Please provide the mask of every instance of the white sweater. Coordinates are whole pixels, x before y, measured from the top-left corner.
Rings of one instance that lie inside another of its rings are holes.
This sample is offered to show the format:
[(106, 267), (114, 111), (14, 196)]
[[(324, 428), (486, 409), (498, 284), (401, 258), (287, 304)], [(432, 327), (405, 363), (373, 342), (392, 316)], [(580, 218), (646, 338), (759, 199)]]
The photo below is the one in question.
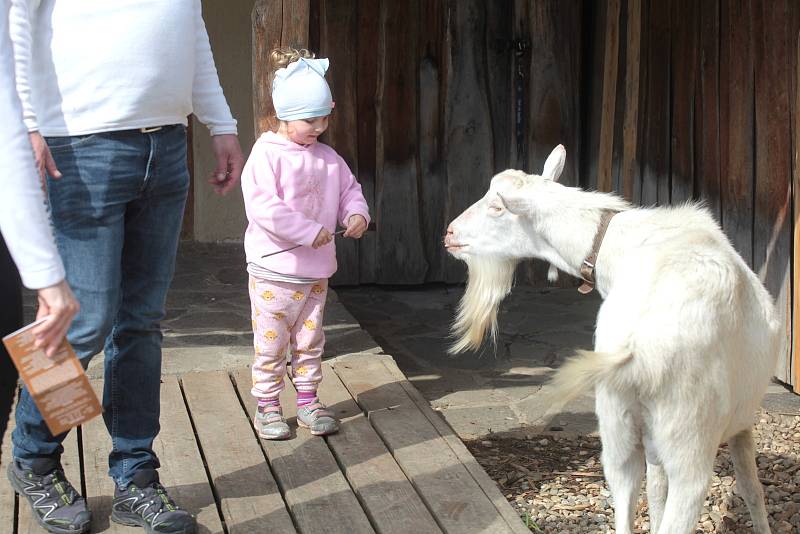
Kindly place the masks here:
[(9, 5), (8, 0), (0, 0), (0, 148), (0, 231), (19, 270), (23, 284), (34, 290), (52, 285), (64, 279), (64, 269), (53, 240), (45, 205), (44, 197), (36, 170), (26, 129), (22, 121), (22, 112), (14, 81), (14, 59), (8, 33), (8, 21)]
[(76, 135), (173, 124), (187, 124), (187, 116), (193, 113), (216, 135), (236, 132), (236, 126), (220, 86), (198, 0), (11, 0), (10, 30), (15, 49), (18, 91), (23, 102), (25, 123), (29, 131), (39, 130), (44, 136)]

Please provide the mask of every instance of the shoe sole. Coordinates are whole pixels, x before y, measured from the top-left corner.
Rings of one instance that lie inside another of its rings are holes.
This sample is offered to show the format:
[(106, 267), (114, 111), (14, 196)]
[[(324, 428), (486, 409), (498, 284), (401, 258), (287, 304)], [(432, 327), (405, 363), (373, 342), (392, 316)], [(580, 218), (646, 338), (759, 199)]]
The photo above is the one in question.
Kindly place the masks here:
[(339, 427), (333, 430), (329, 431), (318, 431), (312, 430), (310, 426), (300, 421), (299, 417), (297, 420), (298, 426), (309, 430), (310, 433), (315, 436), (322, 436), (335, 434), (339, 431)]
[(262, 434), (257, 425), (254, 422), (253, 426), (258, 436), (262, 439), (273, 441), (285, 440), (291, 437), (291, 431), (284, 436), (271, 436)]
[[(116, 523), (127, 526), (139, 527), (143, 527), (145, 531), (145, 534), (165, 534), (162, 532), (158, 532), (152, 529), (152, 527), (145, 522), (143, 518), (135, 514), (119, 513), (113, 510), (110, 517), (110, 519)], [(178, 530), (172, 531), (168, 534), (196, 534), (198, 528), (195, 526), (185, 528), (179, 531)]]
[(89, 532), (91, 524), (91, 520), (79, 530), (68, 529), (64, 529), (45, 523), (34, 509), (33, 502), (31, 498), (24, 492), (24, 488), (19, 481), (18, 477), (12, 471), (13, 464), (9, 464), (7, 472), (7, 477), (12, 487), (18, 495), (28, 501), (31, 509), (31, 515), (45, 531), (55, 534), (85, 534)]

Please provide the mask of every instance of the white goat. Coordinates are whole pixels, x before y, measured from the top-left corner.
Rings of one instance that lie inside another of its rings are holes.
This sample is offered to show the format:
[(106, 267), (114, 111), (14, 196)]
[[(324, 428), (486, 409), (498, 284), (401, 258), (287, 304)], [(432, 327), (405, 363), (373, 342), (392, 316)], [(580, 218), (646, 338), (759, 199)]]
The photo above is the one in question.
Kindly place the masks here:
[(757, 533), (770, 533), (756, 466), (752, 427), (754, 415), (775, 368), (780, 327), (768, 292), (729, 243), (711, 214), (696, 205), (658, 208), (635, 208), (612, 194), (584, 191), (556, 183), (564, 166), (566, 150), (560, 144), (548, 157), (541, 177), (509, 169), (492, 178), (488, 193), (451, 223), (444, 240), (448, 251), (468, 264), (469, 278), (453, 329), (458, 338), (451, 352), (480, 347), (487, 329), (493, 339), (496, 333), (498, 305), (511, 289), (515, 265), (523, 258), (540, 258), (572, 276), (579, 276), (585, 259), (592, 253), (603, 213), (618, 212), (610, 221), (596, 257), (595, 285), (604, 299), (597, 317), (594, 351), (582, 351), (558, 370), (552, 384), (564, 399), (594, 388), (605, 475), (614, 499), (616, 534), (630, 534), (632, 529), (642, 476), (646, 470), (651, 531), (660, 534), (693, 533), (708, 489), (718, 445), (727, 440), (734, 463), (738, 488), (748, 507)]

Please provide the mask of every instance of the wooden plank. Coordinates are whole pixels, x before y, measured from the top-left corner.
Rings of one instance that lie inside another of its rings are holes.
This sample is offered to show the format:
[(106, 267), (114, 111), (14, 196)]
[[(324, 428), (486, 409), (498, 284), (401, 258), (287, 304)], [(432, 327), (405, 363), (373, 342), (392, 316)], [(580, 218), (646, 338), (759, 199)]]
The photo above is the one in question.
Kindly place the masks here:
[(792, 72), (795, 80), (793, 97), (795, 102), (793, 113), (793, 132), (794, 166), (792, 179), (793, 207), (793, 242), (794, 246), (793, 267), (792, 322), (792, 335), (791, 369), (790, 376), (794, 391), (800, 394), (800, 282), (800, 241), (800, 58), (800, 35), (792, 32), (792, 37), (796, 39), (796, 45), (795, 64)]
[(443, 281), (445, 277), (445, 267), (448, 261), (447, 255), (442, 246), (442, 237), (448, 224), (446, 204), (447, 196), (447, 182), (445, 161), (442, 155), (444, 128), (442, 113), (445, 91), (443, 86), (447, 65), (444, 55), (445, 21), (444, 2), (434, 2), (419, 12), (420, 37), (418, 46), (419, 66), (419, 161), (422, 178), (419, 183), (420, 195), (420, 214), (422, 225), (421, 240), (429, 266), (425, 281)]
[(703, 199), (714, 216), (721, 222), (720, 134), (720, 86), (719, 37), (720, 33), (719, 0), (710, 0), (699, 3), (700, 15), (700, 24), (699, 47), (700, 58), (698, 82), (698, 103), (696, 115), (697, 140), (698, 144), (696, 155), (697, 159), (697, 184), (699, 197)]
[(722, 225), (733, 245), (749, 266), (753, 267), (752, 233), (753, 229), (754, 131), (754, 105), (752, 29), (752, 4), (750, 0), (733, 0), (721, 3), (720, 93), (721, 185)]
[(381, 534), (432, 533), (442, 532), (435, 520), (360, 409), (331, 367), (325, 363), (326, 378), (320, 385), (319, 393), (324, 402), (335, 411), (341, 422), (340, 432), (327, 438), (328, 444), (375, 528)]
[[(479, 37), (483, 43), (486, 69), (486, 88), (492, 131), (493, 163), (492, 174), (498, 173), (511, 167), (510, 154), (512, 139), (513, 110), (512, 101), (512, 74), (514, 51), (514, 43), (506, 41), (508, 35), (512, 35), (514, 22), (514, 0), (495, 0), (491, 2), (484, 2), (486, 24), (484, 35)], [(439, 36), (444, 36), (440, 31)]]
[(309, 34), (310, 0), (283, 0), (282, 15), (281, 45), (296, 48), (307, 48), (309, 45)]
[(668, 2), (653, 1), (648, 4), (648, 28), (646, 102), (643, 125), (642, 188), (642, 204), (646, 206), (658, 204), (664, 205), (669, 204), (669, 177), (670, 167), (669, 160), (670, 132), (669, 128), (670, 84), (669, 70), (670, 62), (670, 14)]
[(603, 75), (603, 89), (600, 134), (600, 145), (598, 163), (598, 169), (597, 190), (607, 192), (612, 190), (612, 168), (614, 131), (616, 113), (619, 43), (620, 0), (609, 0), (606, 12), (605, 37), (605, 51)]
[[(357, 0), (358, 26), (357, 68), (357, 121), (356, 132), (357, 138), (358, 178), (373, 219), (376, 219), (376, 130), (377, 112), (376, 105), (378, 57), (372, 44), (379, 42), (379, 25), (375, 23), (379, 18), (380, 3), (373, 0)], [(377, 232), (367, 232), (360, 241), (359, 248), (360, 272), (359, 277), (361, 283), (375, 283), (377, 276)]]
[(384, 365), (391, 375), (395, 377), (416, 406), (428, 419), (469, 472), (506, 521), (512, 531), (518, 534), (529, 534), (529, 530), (520, 519), (513, 508), (509, 504), (495, 482), (487, 474), (461, 440), (453, 431), (440, 412), (434, 411), (427, 400), (402, 373), (392, 358), (387, 355), (380, 355)]
[[(444, 108), (444, 152), (447, 181), (447, 220), (451, 221), (483, 195), (493, 174), (495, 165), (492, 160), (494, 144), (490, 108), (486, 91), (485, 44), (484, 37), (486, 29), (485, 3), (477, 0), (450, 3), (445, 45), (448, 62)], [(445, 282), (459, 282), (465, 280), (465, 269), (461, 263), (448, 258), (445, 262)], [(439, 248), (440, 255), (445, 253)]]
[[(114, 483), (108, 474), (108, 461), (111, 450), (111, 440), (102, 417), (96, 417), (82, 426), (82, 444), (84, 468), (85, 494), (87, 504), (92, 514), (91, 533), (100, 532), (114, 534), (129, 532), (129, 528), (110, 521), (112, 499), (114, 492)], [(103, 400), (103, 380), (91, 380), (92, 385), (99, 399)]]
[(337, 374), (368, 416), (370, 421), (436, 518), (444, 531), (456, 533), (489, 532), (497, 533), (514, 531), (447, 443), (404, 390), (397, 378), (389, 373), (379, 355), (350, 355), (332, 363)]
[[(64, 451), (61, 458), (61, 462), (66, 477), (79, 493), (81, 492), (82, 480), (80, 468), (79, 450), (78, 443), (78, 431), (74, 428), (67, 436), (63, 443)], [(42, 534), (42, 528), (34, 518), (31, 508), (25, 499), (21, 497), (18, 508), (18, 519), (17, 534)]]
[[(16, 532), (16, 499), (15, 492), (8, 482), (4, 480), (0, 485), (0, 525), (6, 525), (11, 527), (9, 532)], [(11, 434), (15, 426), (15, 421), (13, 415), (15, 412), (16, 403), (14, 403), (4, 436), (2, 438), (2, 448), (0, 454), (0, 473), (5, 474), (8, 467), (12, 460), (12, 445)]]
[(699, 3), (692, 0), (676, 0), (672, 5), (671, 37), (672, 41), (671, 64), (672, 86), (670, 168), (670, 203), (677, 204), (690, 200), (694, 197), (695, 184), (694, 167), (695, 161), (694, 122), (696, 77), (698, 65), (697, 37), (699, 16)]
[(271, 85), (270, 80), (271, 70), (269, 57), (270, 51), (281, 45), (282, 8), (283, 2), (279, 0), (256, 0), (252, 13), (252, 80), (254, 123), (254, 131), (256, 138), (262, 133), (274, 128), (277, 123), (273, 120), (274, 110), (271, 98)]
[[(319, 57), (327, 57), (330, 61), (330, 68), (327, 76), (331, 89), (335, 106), (326, 132), (322, 141), (331, 145), (346, 162), (354, 174), (358, 176), (357, 136), (352, 134), (357, 128), (357, 51), (358, 23), (354, 1), (330, 0), (323, 0), (319, 3), (320, 21), (320, 44)], [(359, 241), (337, 235), (336, 240), (337, 271), (330, 280), (331, 285), (357, 285), (359, 281)]]
[[(623, 146), (621, 187), (620, 191), (623, 197), (632, 202), (640, 202), (640, 196), (634, 196), (635, 185), (641, 180), (638, 154), (639, 100), (641, 45), (641, 0), (628, 0), (628, 5), (625, 77), (625, 105), (623, 123)], [(636, 186), (636, 190), (640, 195), (640, 188)]]
[(197, 517), (198, 531), (204, 533), (222, 533), (223, 529), (217, 505), (206, 473), (192, 426), (178, 381), (175, 376), (166, 376), (162, 378), (161, 393), (161, 429), (153, 444), (153, 449), (160, 461), (159, 475), (161, 483), (166, 487), (170, 495), (179, 505)]
[(377, 283), (420, 283), (424, 281), (428, 266), (421, 242), (421, 231), (418, 209), (420, 201), (418, 185), (417, 123), (417, 70), (414, 62), (408, 60), (409, 51), (415, 50), (418, 34), (418, 20), (419, 0), (404, 2), (380, 2), (380, 38), (378, 48), (379, 63), (376, 105), (378, 110), (377, 123), (376, 210), (378, 240), (377, 245)]
[(191, 373), (183, 375), (182, 384), (193, 422), (227, 529), (228, 534), (247, 534), (258, 531), (294, 533), (295, 529), (282, 497), (261, 449), (256, 440), (249, 415), (244, 412), (227, 372), (220, 371), (209, 373)]
[(755, 113), (756, 167), (753, 239), (753, 254), (756, 271), (775, 300), (778, 312), (785, 327), (779, 362), (776, 371), (778, 379), (788, 383), (791, 378), (791, 296), (791, 223), (792, 219), (791, 186), (792, 164), (791, 121), (785, 120), (791, 113), (790, 99), (791, 77), (786, 67), (790, 64), (793, 45), (789, 30), (790, 14), (788, 0), (776, 0), (768, 5), (754, 3), (753, 29), (755, 53)]
[[(283, 490), (285, 499), (299, 531), (303, 533), (319, 532), (322, 527), (326, 532), (346, 534), (375, 532), (323, 438), (313, 436), (304, 429), (299, 429), (291, 439), (283, 441), (260, 440), (261, 446), (268, 458), (275, 477)], [(251, 376), (249, 369), (238, 369), (234, 374), (237, 389), (249, 413), (254, 413), (257, 403), (250, 393)], [(280, 398), (284, 414), (292, 427), (296, 427), (296, 397), (292, 385), (288, 383)]]
[[(530, 47), (528, 72), (529, 79), (526, 110), (528, 111), (525, 143), (527, 154), (524, 171), (539, 173), (546, 158), (557, 144), (564, 144), (567, 150), (567, 160), (559, 183), (566, 185), (578, 185), (579, 176), (593, 174), (591, 164), (581, 166), (583, 128), (592, 128), (592, 120), (585, 125), (581, 117), (581, 98), (587, 89), (581, 85), (582, 44), (573, 36), (593, 33), (584, 27), (584, 22), (593, 18), (584, 16), (584, 9), (604, 11), (606, 3), (563, 2), (551, 1), (529, 2), (527, 7)], [(546, 262), (526, 262), (519, 270), (522, 282), (527, 282), (537, 286), (548, 286)], [(591, 94), (593, 89), (591, 76), (587, 82)], [(474, 200), (483, 195), (483, 190)]]

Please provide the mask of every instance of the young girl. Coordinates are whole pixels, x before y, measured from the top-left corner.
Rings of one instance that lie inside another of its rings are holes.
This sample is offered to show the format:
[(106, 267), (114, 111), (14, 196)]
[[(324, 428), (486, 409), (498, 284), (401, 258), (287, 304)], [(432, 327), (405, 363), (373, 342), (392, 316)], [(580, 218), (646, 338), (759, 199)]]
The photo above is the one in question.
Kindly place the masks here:
[(277, 132), (265, 132), (255, 143), (241, 177), (248, 224), (245, 236), (254, 337), (255, 359), (252, 369), (253, 394), (259, 401), (253, 424), (263, 439), (283, 439), (289, 437), (290, 430), (282, 414), (278, 396), (284, 387), (287, 346), (291, 349), (291, 378), (297, 391), (297, 423), (315, 435), (325, 435), (338, 431), (339, 423), (317, 398), (316, 389), (322, 378), (321, 364), (324, 342), (322, 323), (329, 278), (337, 269), (333, 236), (338, 222), (345, 229), (344, 236), (358, 239), (363, 235), (369, 221), (368, 208), (359, 184), (342, 158), (330, 147), (317, 140), (326, 129), (333, 104), (330, 89), (324, 77), (328, 64), (328, 59), (316, 59), (307, 51), (282, 48), (271, 51), (273, 69), (272, 98), (279, 125)]

